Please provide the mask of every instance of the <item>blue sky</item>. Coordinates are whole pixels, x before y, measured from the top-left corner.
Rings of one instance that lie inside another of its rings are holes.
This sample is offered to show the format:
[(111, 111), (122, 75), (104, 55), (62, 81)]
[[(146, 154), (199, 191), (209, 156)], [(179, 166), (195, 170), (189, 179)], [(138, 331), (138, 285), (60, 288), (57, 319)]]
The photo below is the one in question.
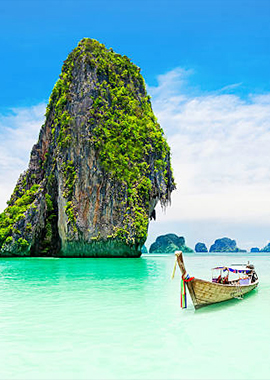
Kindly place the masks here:
[(117, 51), (130, 57), (141, 69), (151, 95), (154, 109), (172, 147), (173, 162), (178, 188), (173, 197), (173, 206), (150, 227), (149, 244), (159, 233), (174, 232), (186, 236), (188, 245), (193, 245), (199, 239), (209, 244), (216, 238), (229, 235), (237, 240), (245, 248), (254, 245), (264, 246), (270, 238), (270, 205), (268, 200), (270, 176), (269, 144), (270, 140), (270, 79), (269, 75), (270, 59), (270, 0), (193, 0), (81, 1), (43, 1), (1, 0), (0, 5), (1, 22), (0, 27), (0, 63), (1, 81), (0, 104), (0, 184), (1, 206), (2, 210), (20, 172), (26, 168), (31, 147), (37, 138), (39, 128), (42, 123), (45, 105), (67, 55), (84, 36), (94, 38)]
[(3, 111), (7, 107), (30, 105), (47, 99), (58, 75), (63, 61), (67, 55), (83, 37), (92, 37), (104, 43), (120, 53), (128, 55), (138, 65), (142, 68), (142, 72), (148, 84), (153, 85), (158, 75), (179, 66), (196, 70), (191, 83), (204, 91), (214, 90), (232, 83), (243, 83), (240, 90), (243, 95), (251, 91), (262, 92), (269, 90), (270, 82), (268, 74), (270, 62), (269, 38), (270, 34), (270, 2), (266, 0), (152, 0), (78, 1), (40, 0), (1, 0), (0, 5), (1, 21), (0, 25), (1, 41), (0, 39), (1, 57), (0, 63), (1, 81), (0, 107)]

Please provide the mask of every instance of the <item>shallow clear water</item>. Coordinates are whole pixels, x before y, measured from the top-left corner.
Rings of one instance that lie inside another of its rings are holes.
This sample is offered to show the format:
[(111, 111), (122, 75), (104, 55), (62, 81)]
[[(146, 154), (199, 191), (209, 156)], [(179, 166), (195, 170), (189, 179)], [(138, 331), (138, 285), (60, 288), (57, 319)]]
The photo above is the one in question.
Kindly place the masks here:
[[(270, 295), (269, 256), (247, 256), (255, 264), (260, 280), (259, 288), (243, 300), (234, 300), (195, 311), (189, 298), (187, 311), (179, 308), (179, 292), (180, 274), (178, 270), (174, 281), (170, 279), (175, 256), (146, 256), (139, 259), (0, 259), (0, 379), (235, 379), (270, 379)], [(246, 256), (194, 256), (185, 257), (186, 265), (191, 275), (209, 279), (211, 274), (210, 268), (219, 264), (246, 262)]]

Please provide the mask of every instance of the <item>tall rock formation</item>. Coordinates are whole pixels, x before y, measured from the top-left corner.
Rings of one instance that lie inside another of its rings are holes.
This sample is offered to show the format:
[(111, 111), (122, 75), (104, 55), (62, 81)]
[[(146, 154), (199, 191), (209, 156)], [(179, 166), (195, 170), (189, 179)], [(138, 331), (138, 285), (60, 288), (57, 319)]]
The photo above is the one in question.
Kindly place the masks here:
[(17, 255), (38, 256), (90, 257), (97, 256), (137, 257), (141, 255), (141, 248), (146, 240), (149, 218), (159, 200), (164, 207), (168, 204), (172, 192), (175, 187), (170, 162), (170, 151), (162, 130), (153, 113), (140, 70), (127, 57), (117, 54), (95, 40), (83, 39), (69, 55), (62, 68), (62, 72), (52, 92), (46, 112), (46, 120), (40, 131), (39, 140), (32, 150), (28, 169), (20, 177), (6, 209), (0, 216), (0, 255), (5, 256)]

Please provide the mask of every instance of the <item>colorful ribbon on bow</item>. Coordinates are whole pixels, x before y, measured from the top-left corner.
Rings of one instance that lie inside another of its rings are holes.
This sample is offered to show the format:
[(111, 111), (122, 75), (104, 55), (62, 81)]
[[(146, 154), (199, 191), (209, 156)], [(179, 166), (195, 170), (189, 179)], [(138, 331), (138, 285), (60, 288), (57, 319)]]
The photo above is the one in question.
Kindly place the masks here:
[(186, 283), (191, 281), (195, 278), (194, 277), (190, 277), (187, 273), (184, 278), (184, 276), (182, 276), (181, 281), (181, 308), (187, 308), (186, 288)]

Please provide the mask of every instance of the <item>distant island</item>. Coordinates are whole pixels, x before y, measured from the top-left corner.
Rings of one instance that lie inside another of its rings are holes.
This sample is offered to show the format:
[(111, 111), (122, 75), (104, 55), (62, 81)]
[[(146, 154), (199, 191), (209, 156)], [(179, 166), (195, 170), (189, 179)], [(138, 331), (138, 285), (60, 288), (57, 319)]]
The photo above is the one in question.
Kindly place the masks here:
[(195, 252), (208, 252), (208, 250), (205, 244), (200, 242), (196, 244), (195, 247)]
[(141, 249), (141, 253), (143, 254), (147, 254), (148, 252), (147, 248), (144, 244)]
[[(196, 243), (194, 250), (186, 246), (185, 239), (183, 236), (178, 236), (173, 233), (167, 233), (169, 234), (158, 236), (155, 242), (150, 246), (149, 253), (173, 253), (178, 250), (180, 250), (185, 253), (191, 253), (195, 251), (197, 253), (221, 253), (225, 252), (232, 253), (236, 253), (247, 252), (247, 250), (237, 247), (236, 240), (226, 237), (216, 239), (212, 245), (211, 245), (209, 251), (205, 243), (201, 242)], [(250, 252), (254, 253), (263, 252), (270, 252), (270, 242), (264, 248), (260, 249), (256, 247), (251, 248)], [(147, 249), (144, 245), (142, 253), (147, 253)]]
[(168, 234), (157, 237), (156, 241), (150, 246), (149, 253), (173, 253), (176, 251), (180, 250), (185, 253), (190, 253), (194, 252), (193, 250), (185, 245), (185, 238), (182, 236), (178, 236), (175, 234), (172, 233)]
[[(247, 250), (237, 247), (236, 240), (226, 237), (216, 239), (212, 245), (211, 245), (209, 251), (205, 243), (201, 242), (196, 243), (194, 250), (186, 246), (185, 239), (183, 236), (178, 236), (173, 233), (167, 233), (169, 234), (158, 236), (155, 242), (150, 246), (149, 253), (173, 253), (176, 251), (180, 250), (185, 253), (191, 253), (195, 251), (197, 253), (236, 253), (247, 252)], [(250, 250), (251, 253), (270, 252), (270, 242), (265, 247), (261, 249), (257, 247), (252, 247)], [(142, 253), (147, 254), (148, 252), (145, 244), (142, 248)]]
[(211, 245), (209, 252), (246, 252), (246, 250), (241, 249), (237, 247), (236, 242), (236, 241), (226, 237), (218, 239), (216, 239), (213, 245)]
[(260, 252), (260, 249), (258, 247), (255, 247), (251, 248), (250, 252), (254, 253), (259, 252)]
[(270, 243), (268, 243), (265, 247), (260, 250), (260, 252), (270, 252)]

